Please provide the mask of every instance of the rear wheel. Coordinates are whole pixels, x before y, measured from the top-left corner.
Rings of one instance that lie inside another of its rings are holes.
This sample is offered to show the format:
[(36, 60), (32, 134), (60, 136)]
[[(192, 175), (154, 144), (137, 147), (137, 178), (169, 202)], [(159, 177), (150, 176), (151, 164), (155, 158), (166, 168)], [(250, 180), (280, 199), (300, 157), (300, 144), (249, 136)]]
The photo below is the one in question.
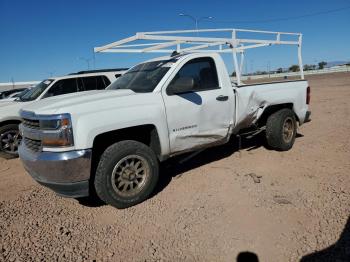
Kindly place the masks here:
[(3, 157), (8, 159), (18, 157), (18, 148), (21, 141), (21, 137), (19, 131), (18, 124), (9, 124), (1, 127), (0, 128), (0, 155)]
[(267, 120), (266, 127), (266, 134), (267, 144), (272, 148), (281, 151), (286, 151), (292, 148), (295, 140), (297, 129), (297, 125), (294, 113), (291, 109), (282, 109), (270, 115)]
[(158, 160), (152, 149), (140, 142), (129, 140), (116, 143), (107, 148), (102, 155), (99, 163), (97, 169), (94, 183), (97, 195), (106, 203), (119, 208), (124, 208), (132, 206), (143, 201), (148, 198), (153, 191), (157, 183), (159, 175)]

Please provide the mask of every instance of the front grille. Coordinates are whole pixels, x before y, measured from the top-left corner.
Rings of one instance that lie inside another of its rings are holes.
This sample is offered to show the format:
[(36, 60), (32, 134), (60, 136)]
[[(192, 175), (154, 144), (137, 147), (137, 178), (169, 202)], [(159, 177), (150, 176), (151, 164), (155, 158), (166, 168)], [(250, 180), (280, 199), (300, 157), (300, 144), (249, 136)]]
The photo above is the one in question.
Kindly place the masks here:
[(35, 152), (39, 152), (41, 149), (42, 145), (40, 140), (36, 140), (30, 139), (25, 137), (24, 140), (25, 146), (31, 150)]
[(40, 125), (39, 120), (23, 119), (23, 121), (22, 122), (24, 126), (30, 128), (35, 129), (39, 129), (40, 127)]

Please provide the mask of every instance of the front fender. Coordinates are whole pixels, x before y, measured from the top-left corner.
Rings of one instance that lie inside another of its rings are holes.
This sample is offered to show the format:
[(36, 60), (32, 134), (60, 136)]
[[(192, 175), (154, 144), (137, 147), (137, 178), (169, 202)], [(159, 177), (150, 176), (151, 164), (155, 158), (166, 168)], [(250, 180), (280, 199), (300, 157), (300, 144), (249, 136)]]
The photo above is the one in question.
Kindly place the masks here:
[(94, 139), (101, 134), (122, 129), (127, 128), (145, 125), (152, 125), (156, 127), (158, 133), (161, 150), (161, 155), (167, 155), (169, 152), (169, 144), (168, 135), (165, 112), (162, 106), (154, 105), (144, 105), (141, 107), (126, 107), (115, 110), (98, 111), (84, 115), (75, 118), (73, 114), (73, 132), (76, 150), (83, 149), (92, 148)]

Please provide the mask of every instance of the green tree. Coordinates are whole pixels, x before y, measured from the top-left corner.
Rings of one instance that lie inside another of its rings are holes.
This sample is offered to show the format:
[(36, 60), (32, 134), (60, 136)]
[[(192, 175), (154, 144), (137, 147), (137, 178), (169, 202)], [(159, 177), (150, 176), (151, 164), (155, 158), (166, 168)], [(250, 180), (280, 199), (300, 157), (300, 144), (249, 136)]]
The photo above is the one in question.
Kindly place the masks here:
[(316, 65), (311, 65), (305, 64), (304, 67), (304, 71), (312, 70), (316, 69)]
[(299, 65), (291, 65), (293, 66), (289, 67), (289, 71), (295, 72), (299, 71)]
[(327, 62), (323, 61), (318, 63), (319, 69), (324, 69), (324, 68), (327, 64)]

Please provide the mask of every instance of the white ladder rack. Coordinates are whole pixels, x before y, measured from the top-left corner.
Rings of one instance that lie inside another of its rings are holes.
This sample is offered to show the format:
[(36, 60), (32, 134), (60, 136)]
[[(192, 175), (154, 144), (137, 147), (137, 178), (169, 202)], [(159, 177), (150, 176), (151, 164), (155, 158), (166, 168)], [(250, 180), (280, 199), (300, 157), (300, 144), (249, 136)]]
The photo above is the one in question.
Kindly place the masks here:
[[(298, 60), (300, 71), (301, 79), (304, 79), (301, 51), (302, 41), (302, 33), (296, 33), (240, 29), (202, 29), (200, 30), (184, 30), (166, 31), (144, 32), (138, 32), (133, 36), (102, 46), (94, 48), (94, 52), (123, 53), (171, 53), (175, 51), (178, 53), (187, 52), (210, 52), (227, 53), (232, 52), (238, 86), (241, 84), (241, 76), (244, 60), (244, 51), (248, 49), (256, 48), (275, 45), (296, 45), (298, 48)], [(239, 38), (237, 34), (244, 34), (253, 36), (253, 38)], [(229, 37), (214, 37), (211, 35), (227, 33)], [(129, 44), (138, 40), (143, 40), (143, 43)], [(211, 34), (209, 37), (199, 36), (205, 33)], [(239, 66), (237, 54), (240, 53), (240, 64)], [(150, 42), (144, 44), (145, 40)], [(290, 38), (284, 40), (282, 38)]]

